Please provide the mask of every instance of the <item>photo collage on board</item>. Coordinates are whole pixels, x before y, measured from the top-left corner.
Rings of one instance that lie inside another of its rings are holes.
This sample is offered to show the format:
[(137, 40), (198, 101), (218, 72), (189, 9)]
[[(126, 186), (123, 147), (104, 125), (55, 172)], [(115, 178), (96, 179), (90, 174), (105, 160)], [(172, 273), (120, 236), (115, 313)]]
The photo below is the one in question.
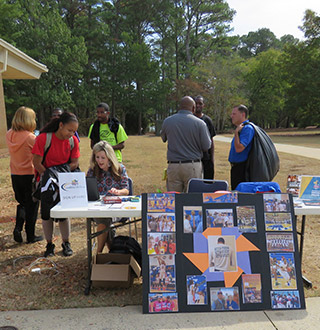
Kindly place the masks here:
[[(145, 227), (148, 264), (145, 271), (148, 278), (145, 285), (148, 289), (144, 296), (146, 300), (145, 310), (154, 313), (209, 311), (228, 311), (274, 309), (295, 309), (305, 305), (297, 273), (300, 277), (300, 265), (296, 265), (296, 243), (290, 196), (284, 193), (264, 193), (258, 198), (244, 197), (236, 192), (222, 193), (203, 193), (195, 202), (190, 197), (184, 200), (182, 195), (167, 194), (147, 194), (147, 207)], [(264, 265), (261, 271), (257, 262), (260, 257)], [(180, 247), (181, 243), (188, 245)]]
[[(204, 275), (186, 274), (187, 301), (187, 305), (208, 305), (212, 311), (229, 310), (239, 310), (239, 291), (238, 287), (226, 288), (228, 287), (214, 287), (208, 288), (208, 282), (212, 281), (211, 275), (217, 274), (219, 277), (224, 272), (237, 272), (236, 239), (233, 233), (226, 234), (212, 235), (207, 236), (208, 266), (208, 276)], [(225, 230), (224, 233), (235, 226), (234, 222), (235, 220), (234, 210), (232, 204), (238, 203), (238, 196), (236, 192), (230, 193), (203, 193), (203, 205), (210, 203), (216, 204), (221, 203), (227, 203), (231, 206), (221, 209), (219, 206), (205, 209), (201, 206), (183, 206), (183, 212), (184, 234), (192, 234), (201, 233), (207, 229)], [(255, 218), (255, 212), (250, 210), (250, 214)]]
[(155, 313), (178, 312), (178, 295), (176, 289), (176, 265), (175, 261), (176, 249), (176, 230), (175, 207), (175, 194), (168, 194), (161, 193), (157, 194), (148, 194), (147, 217), (147, 244), (149, 263), (149, 313)]
[(271, 298), (272, 309), (288, 309), (300, 308), (300, 296), (297, 288), (296, 265), (295, 267), (293, 230), (289, 196), (288, 194), (263, 194), (264, 204), (264, 214), (266, 234), (266, 239), (267, 251), (269, 255), (271, 282), (272, 291), (270, 292)]
[[(224, 234), (228, 233), (228, 228), (230, 228), (230, 234), (226, 235), (220, 235), (208, 236), (208, 243), (209, 273), (234, 272), (238, 271), (236, 243), (236, 237), (232, 228), (237, 229), (239, 234), (246, 233), (257, 233), (257, 223), (255, 205), (245, 205), (243, 206), (236, 206), (234, 211), (233, 207), (221, 209), (215, 208), (206, 209), (206, 228), (224, 228)], [(211, 287), (209, 292), (211, 311), (227, 310), (240, 310), (239, 291), (239, 287)], [(262, 297), (261, 274), (242, 274), (242, 284), (243, 304), (262, 303)], [(209, 193), (203, 194), (203, 203), (230, 203), (238, 203), (238, 197), (236, 192), (228, 195), (210, 194)]]

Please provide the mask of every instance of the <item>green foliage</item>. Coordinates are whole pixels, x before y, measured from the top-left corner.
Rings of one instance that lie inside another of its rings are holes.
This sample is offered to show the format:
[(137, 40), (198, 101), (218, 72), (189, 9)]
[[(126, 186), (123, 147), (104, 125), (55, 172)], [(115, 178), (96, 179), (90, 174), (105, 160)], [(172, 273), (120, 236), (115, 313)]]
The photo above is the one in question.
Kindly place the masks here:
[(239, 49), (240, 55), (245, 58), (247, 58), (258, 55), (259, 53), (264, 52), (272, 48), (279, 48), (280, 44), (279, 40), (276, 37), (273, 32), (266, 28), (262, 28), (255, 32), (249, 32), (248, 35), (245, 35), (240, 38), (241, 43)]
[(220, 132), (231, 125), (229, 118), (231, 109), (236, 105), (242, 103), (247, 103), (247, 99), (245, 97), (243, 88), (244, 86), (244, 82), (243, 77), (246, 69), (243, 62), (244, 62), (240, 57), (234, 54), (234, 55), (227, 57), (219, 55), (208, 57), (197, 69), (195, 73), (195, 78), (200, 82), (202, 89), (191, 95), (201, 94), (205, 100), (205, 112), (213, 118), (214, 118), (216, 130)]
[(281, 52), (273, 49), (261, 53), (256, 57), (251, 59), (248, 63), (249, 71), (246, 75), (245, 78), (247, 86), (250, 108), (249, 106), (250, 115), (250, 119), (257, 124), (265, 128), (278, 127), (285, 118), (282, 118), (285, 98), (285, 93), (287, 85), (286, 81), (283, 79), (279, 59)]
[(83, 0), (0, 0), (0, 37), (12, 44), (48, 67), (49, 71), (37, 81), (4, 81), (8, 122), (17, 108), (22, 104), (35, 108), (40, 128), (47, 121), (53, 108), (60, 107), (76, 113), (80, 120), (82, 133), (86, 135), (89, 124), (95, 119), (95, 106), (101, 102), (108, 102), (113, 116), (118, 116), (128, 133), (140, 133), (142, 129), (154, 124), (174, 112), (181, 97), (187, 94), (194, 96), (200, 94), (206, 98), (206, 112), (212, 116), (218, 132), (230, 126), (229, 113), (234, 105), (244, 103), (249, 106), (252, 120), (265, 127), (319, 124), (319, 96), (320, 66), (319, 61), (320, 17), (310, 9), (306, 11), (302, 28), (307, 41), (301, 42), (290, 35), (283, 36), (279, 39), (267, 28), (260, 29), (247, 35), (228, 37), (229, 25), (235, 13), (224, 0)]

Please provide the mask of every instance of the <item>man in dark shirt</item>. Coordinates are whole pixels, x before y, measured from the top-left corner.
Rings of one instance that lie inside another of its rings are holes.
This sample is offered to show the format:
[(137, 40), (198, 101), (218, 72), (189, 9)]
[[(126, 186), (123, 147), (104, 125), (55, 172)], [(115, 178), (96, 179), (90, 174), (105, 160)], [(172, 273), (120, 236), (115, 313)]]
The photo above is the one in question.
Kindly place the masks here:
[(203, 165), (204, 179), (214, 179), (214, 142), (213, 138), (216, 134), (215, 129), (213, 125), (213, 123), (210, 117), (206, 115), (202, 112), (205, 105), (204, 100), (202, 96), (198, 96), (195, 98), (196, 108), (194, 114), (194, 115), (203, 120), (206, 124), (208, 128), (211, 140), (212, 141), (211, 148), (204, 152), (203, 151), (202, 163)]

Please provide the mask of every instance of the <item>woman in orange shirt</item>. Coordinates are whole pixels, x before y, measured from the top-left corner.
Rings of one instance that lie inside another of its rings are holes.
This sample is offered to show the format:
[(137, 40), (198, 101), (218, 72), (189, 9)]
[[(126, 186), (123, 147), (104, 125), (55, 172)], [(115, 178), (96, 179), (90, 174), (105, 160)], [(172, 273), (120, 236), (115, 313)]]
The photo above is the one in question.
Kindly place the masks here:
[(31, 152), (36, 138), (33, 132), (36, 127), (36, 117), (35, 113), (32, 109), (22, 106), (16, 112), (12, 121), (12, 126), (6, 135), (6, 140), (10, 155), (10, 165), (12, 185), (16, 199), (18, 203), (16, 215), (16, 224), (13, 232), (14, 240), (20, 243), (23, 241), (21, 233), (22, 232), (24, 223), (28, 243), (33, 243), (42, 240), (44, 237), (35, 235), (35, 226), (38, 212), (39, 202), (34, 202), (32, 198), (32, 182), (34, 175), (33, 156)]

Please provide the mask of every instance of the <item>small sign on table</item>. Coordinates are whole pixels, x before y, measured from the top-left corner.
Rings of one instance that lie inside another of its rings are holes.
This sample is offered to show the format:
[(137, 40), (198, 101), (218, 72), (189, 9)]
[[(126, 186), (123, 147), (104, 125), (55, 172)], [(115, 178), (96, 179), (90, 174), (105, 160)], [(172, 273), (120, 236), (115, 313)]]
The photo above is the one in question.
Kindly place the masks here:
[(60, 199), (62, 208), (83, 207), (88, 207), (87, 186), (86, 188), (85, 173), (83, 172), (70, 172), (68, 173), (58, 173), (59, 185)]

